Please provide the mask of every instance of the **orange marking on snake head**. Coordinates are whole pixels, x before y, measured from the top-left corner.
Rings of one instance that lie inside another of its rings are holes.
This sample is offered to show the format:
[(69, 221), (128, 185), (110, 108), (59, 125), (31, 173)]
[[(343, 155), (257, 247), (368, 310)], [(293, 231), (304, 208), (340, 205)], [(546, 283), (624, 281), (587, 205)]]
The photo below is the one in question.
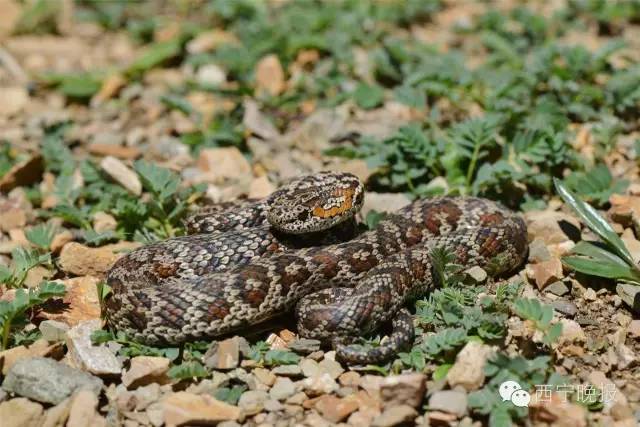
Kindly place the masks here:
[(315, 207), (312, 212), (314, 216), (322, 218), (331, 218), (340, 215), (353, 207), (353, 203), (354, 189), (350, 188), (345, 189), (336, 189), (332, 194), (332, 196), (337, 197), (344, 196), (344, 201), (339, 206), (335, 206), (329, 209), (325, 209), (321, 206)]

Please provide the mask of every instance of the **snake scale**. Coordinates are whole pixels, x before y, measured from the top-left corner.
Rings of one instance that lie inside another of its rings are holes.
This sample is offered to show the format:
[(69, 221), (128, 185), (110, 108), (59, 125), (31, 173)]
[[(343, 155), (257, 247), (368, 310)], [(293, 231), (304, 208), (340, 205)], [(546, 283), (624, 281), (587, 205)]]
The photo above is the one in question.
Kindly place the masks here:
[[(112, 291), (103, 304), (108, 324), (138, 341), (153, 345), (170, 344), (215, 337), (249, 329), (276, 316), (295, 310), (299, 334), (335, 347), (337, 357), (348, 363), (377, 363), (388, 359), (413, 341), (413, 321), (404, 303), (440, 285), (431, 256), (432, 248), (442, 247), (455, 255), (455, 263), (467, 266), (482, 266), (493, 276), (514, 269), (523, 261), (527, 251), (526, 226), (519, 216), (494, 202), (476, 197), (441, 197), (417, 200), (383, 219), (374, 229), (358, 234), (354, 232), (354, 215), (363, 204), (364, 188), (356, 177), (347, 173), (324, 172), (301, 178), (281, 188), (265, 199), (213, 206), (196, 213), (186, 221), (188, 235), (144, 246), (120, 258), (106, 275)], [(353, 345), (353, 339), (375, 331), (390, 321), (392, 326), (390, 336), (377, 347), (366, 349)]]

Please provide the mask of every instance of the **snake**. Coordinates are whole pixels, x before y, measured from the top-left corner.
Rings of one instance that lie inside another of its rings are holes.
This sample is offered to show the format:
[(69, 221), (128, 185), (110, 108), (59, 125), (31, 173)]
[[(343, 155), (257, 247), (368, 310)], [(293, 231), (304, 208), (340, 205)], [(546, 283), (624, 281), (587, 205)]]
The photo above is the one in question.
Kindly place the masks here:
[[(361, 231), (355, 219), (364, 202), (364, 184), (350, 173), (326, 171), (301, 177), (281, 187), (264, 199), (221, 203), (198, 210), (185, 220), (187, 234), (143, 246), (119, 258), (107, 273), (106, 282), (112, 290), (104, 300), (103, 309), (108, 325), (136, 341), (149, 345), (182, 344), (189, 341), (212, 339), (254, 329), (278, 316), (295, 313), (298, 336), (316, 340), (335, 349), (337, 358), (349, 364), (382, 363), (413, 344), (415, 331), (408, 303), (443, 285), (433, 250), (439, 248), (451, 254), (452, 262), (468, 268), (478, 265), (493, 277), (514, 270), (524, 262), (528, 248), (526, 226), (520, 215), (488, 199), (469, 196), (442, 196), (418, 199), (387, 215), (368, 231)], [(357, 345), (358, 339), (386, 328), (390, 331), (377, 347)]]

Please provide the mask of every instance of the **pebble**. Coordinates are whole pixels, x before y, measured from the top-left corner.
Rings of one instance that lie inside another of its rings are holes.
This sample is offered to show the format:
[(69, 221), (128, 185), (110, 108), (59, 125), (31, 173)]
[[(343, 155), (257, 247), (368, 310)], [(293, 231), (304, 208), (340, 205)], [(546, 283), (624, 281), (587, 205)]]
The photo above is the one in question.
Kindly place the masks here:
[(256, 80), (255, 85), (257, 94), (266, 93), (273, 96), (277, 96), (284, 91), (286, 85), (284, 71), (277, 55), (274, 54), (270, 54), (260, 59), (256, 66), (255, 75)]
[(308, 378), (316, 376), (320, 374), (320, 369), (318, 363), (314, 360), (306, 358), (301, 361), (299, 366), (301, 369), (304, 376)]
[(616, 291), (619, 296), (631, 309), (634, 313), (640, 314), (640, 287), (629, 284), (623, 283), (618, 283), (616, 286)]
[[(564, 213), (549, 210), (543, 211), (530, 211), (525, 213), (525, 220), (527, 224), (527, 230), (529, 237), (529, 241), (534, 241), (536, 238), (542, 240), (546, 245), (557, 244), (572, 240), (571, 237), (579, 237), (580, 223), (575, 217)], [(571, 236), (565, 234), (565, 229)]]
[(456, 415), (459, 418), (466, 414), (467, 408), (467, 394), (464, 392), (456, 390), (441, 390), (433, 393), (429, 399), (428, 404), (429, 408), (435, 410), (444, 412)]
[(241, 152), (235, 147), (224, 147), (220, 148), (207, 148), (201, 150), (197, 162), (198, 167), (203, 173), (201, 180), (215, 184), (219, 184), (223, 183), (227, 180), (237, 180), (244, 179), (252, 175), (251, 165)]
[(546, 397), (540, 400), (536, 394), (531, 394), (531, 400), (528, 406), (530, 419), (537, 425), (550, 425), (560, 427), (587, 427), (586, 414), (586, 409), (582, 406), (566, 400), (561, 393), (552, 393), (550, 397)]
[(318, 363), (319, 373), (321, 374), (326, 373), (330, 375), (333, 380), (337, 379), (344, 371), (340, 363), (330, 359), (326, 358)]
[(303, 338), (297, 338), (288, 343), (288, 348), (296, 353), (305, 354), (309, 354), (314, 352), (320, 350), (321, 343), (319, 340)]
[(380, 193), (368, 192), (365, 194), (364, 203), (360, 213), (360, 214), (364, 219), (370, 211), (374, 210), (378, 212), (393, 212), (411, 203), (411, 201), (404, 193)]
[(62, 297), (62, 301), (65, 305), (65, 310), (48, 312), (44, 311), (40, 314), (44, 317), (52, 321), (56, 321), (70, 326), (74, 326), (83, 321), (96, 319), (100, 317), (101, 309), (97, 289), (97, 285), (100, 280), (92, 276), (85, 276), (62, 280), (61, 283), (65, 285), (66, 294)]
[(41, 402), (47, 403), (58, 404), (78, 390), (83, 389), (88, 389), (98, 396), (102, 387), (102, 381), (94, 376), (48, 358), (36, 357), (21, 360), (14, 364), (7, 374), (2, 386), (4, 390)]
[(421, 404), (424, 398), (426, 389), (426, 378), (424, 374), (418, 373), (409, 373), (411, 374), (394, 375), (383, 378), (380, 384), (380, 395), (384, 403), (384, 407), (388, 407), (400, 404), (408, 405), (417, 408)]
[(458, 354), (454, 364), (447, 373), (447, 381), (451, 388), (455, 388), (457, 386), (461, 386), (468, 391), (478, 390), (484, 382), (485, 378), (485, 374), (484, 370), (487, 360), (493, 352), (490, 346), (474, 341), (469, 341)]
[(281, 365), (272, 369), (272, 373), (276, 375), (286, 376), (293, 377), (297, 377), (302, 376), (302, 371), (300, 365)]
[(544, 290), (558, 296), (562, 296), (568, 294), (570, 291), (569, 287), (564, 283), (564, 281), (559, 280), (554, 282), (547, 286)]
[(93, 227), (95, 231), (99, 233), (104, 232), (111, 231), (115, 231), (117, 227), (117, 222), (115, 218), (111, 215), (104, 212), (98, 212), (93, 215)]
[(562, 262), (557, 258), (552, 258), (552, 259), (535, 264), (527, 264), (526, 271), (528, 278), (535, 281), (537, 287), (541, 290), (546, 288), (550, 284), (563, 278)]
[(152, 383), (164, 384), (170, 381), (166, 374), (169, 369), (170, 360), (168, 358), (147, 356), (137, 356), (130, 359), (130, 368), (122, 376), (122, 383), (128, 388), (134, 389), (138, 387)]
[(61, 343), (55, 343), (51, 345), (46, 339), (39, 339), (29, 346), (27, 347), (23, 345), (11, 348), (0, 352), (0, 362), (2, 365), (2, 374), (5, 376), (11, 367), (20, 360), (31, 357), (45, 357), (62, 356), (63, 350)]
[(238, 406), (243, 412), (244, 416), (251, 416), (260, 413), (264, 408), (265, 402), (269, 399), (269, 395), (266, 391), (258, 390), (251, 390), (243, 393), (240, 397), (238, 402)]
[(577, 306), (573, 303), (565, 300), (556, 300), (551, 303), (552, 307), (559, 312), (569, 317), (573, 317), (577, 314), (578, 310)]
[(372, 427), (391, 427), (401, 425), (404, 423), (408, 423), (414, 420), (418, 414), (412, 406), (407, 405), (391, 406), (384, 410), (382, 414), (373, 420)]
[(488, 276), (486, 271), (480, 267), (479, 266), (475, 266), (471, 268), (464, 271), (470, 277), (477, 283), (482, 283), (486, 280)]
[(205, 64), (198, 68), (196, 75), (196, 81), (202, 85), (213, 86), (217, 86), (221, 85), (226, 82), (227, 78), (225, 71), (219, 66), (215, 64)]
[(98, 404), (98, 398), (92, 392), (85, 390), (80, 390), (72, 397), (69, 410), (69, 415), (66, 427), (91, 427), (106, 426), (106, 421), (95, 411)]
[(358, 409), (359, 405), (354, 399), (344, 398), (340, 398), (330, 395), (325, 395), (315, 403), (315, 407), (325, 419), (333, 423), (338, 423), (344, 420), (352, 413)]
[(560, 323), (562, 324), (562, 332), (558, 340), (559, 343), (564, 344), (577, 343), (581, 343), (586, 342), (586, 336), (583, 330), (580, 325), (576, 321), (569, 319), (560, 319)]
[(101, 329), (101, 319), (95, 319), (93, 320), (85, 321), (78, 324), (68, 331), (66, 342), (68, 350), (68, 357), (72, 360), (75, 365), (88, 372), (98, 375), (120, 375), (122, 368), (122, 363), (105, 345), (95, 346), (93, 345), (90, 337), (93, 332)]
[(220, 401), (208, 395), (198, 395), (186, 392), (178, 392), (170, 395), (162, 400), (162, 406), (164, 421), (167, 427), (171, 427), (188, 424), (203, 424), (205, 425), (214, 424), (221, 421), (231, 420), (236, 421), (240, 416), (241, 412), (240, 408)]
[(130, 160), (135, 159), (141, 156), (141, 151), (139, 148), (135, 147), (124, 146), (115, 144), (99, 143), (94, 142), (87, 147), (89, 152), (92, 154), (100, 156), (112, 156), (121, 159)]
[(529, 262), (534, 263), (538, 263), (547, 261), (551, 260), (551, 255), (544, 241), (540, 238), (536, 238), (530, 243), (529, 248), (529, 253), (528, 258)]
[(130, 192), (135, 195), (138, 196), (142, 194), (142, 184), (137, 174), (129, 168), (120, 160), (112, 156), (107, 156), (102, 159), (100, 163), (101, 169), (111, 177), (115, 181), (121, 185)]
[(335, 380), (329, 374), (325, 373), (320, 375), (319, 375), (303, 380), (303, 385), (306, 391), (310, 394), (316, 396), (322, 394), (329, 394), (337, 391), (339, 387)]
[(357, 387), (358, 385), (359, 387), (361, 375), (354, 371), (349, 371), (342, 374), (338, 377), (338, 381), (339, 381), (341, 385), (346, 386)]
[(40, 323), (39, 327), (38, 327), (42, 335), (42, 338), (50, 342), (56, 342), (65, 340), (67, 331), (69, 330), (69, 326), (65, 323), (59, 321), (53, 320), (45, 320)]
[(587, 288), (583, 295), (583, 299), (584, 299), (587, 301), (594, 301), (597, 299), (597, 295), (595, 290), (591, 288)]
[(640, 338), (640, 319), (635, 319), (630, 322), (627, 328), (627, 332), (629, 336), (629, 337), (637, 339)]
[(0, 404), (0, 417), (3, 427), (40, 427), (43, 413), (43, 409), (42, 405), (24, 398), (15, 398), (1, 403)]
[(204, 362), (206, 366), (213, 369), (226, 370), (233, 369), (239, 366), (240, 354), (242, 351), (245, 355), (249, 349), (249, 344), (245, 338), (236, 336), (222, 341), (212, 343), (212, 344), (204, 355)]
[(92, 248), (76, 242), (69, 242), (63, 246), (58, 262), (62, 271), (78, 276), (94, 276), (99, 277), (103, 276), (122, 255), (115, 250), (115, 247), (123, 249), (122, 245), (108, 245), (97, 248)]
[(5, 173), (0, 179), (0, 191), (7, 192), (17, 187), (28, 186), (36, 183), (41, 180), (44, 168), (42, 155), (35, 155), (13, 165), (10, 170)]
[(293, 382), (289, 378), (285, 377), (278, 377), (269, 392), (271, 398), (278, 400), (285, 400), (292, 396), (296, 393), (296, 388)]
[(255, 368), (252, 372), (256, 379), (266, 386), (271, 387), (275, 383), (276, 379), (276, 375), (267, 369), (261, 368)]

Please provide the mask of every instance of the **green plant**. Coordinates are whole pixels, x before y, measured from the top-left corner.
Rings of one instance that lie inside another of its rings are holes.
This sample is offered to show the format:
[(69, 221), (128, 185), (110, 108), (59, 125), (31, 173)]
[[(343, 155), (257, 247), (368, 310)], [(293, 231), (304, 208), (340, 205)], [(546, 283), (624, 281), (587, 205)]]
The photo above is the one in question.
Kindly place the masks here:
[(562, 333), (562, 323), (551, 323), (554, 313), (552, 306), (542, 304), (539, 300), (535, 299), (518, 298), (513, 304), (513, 309), (516, 314), (522, 318), (533, 322), (535, 328), (543, 333), (543, 342), (550, 346)]
[(52, 298), (61, 297), (65, 294), (65, 287), (63, 284), (54, 282), (43, 282), (38, 288), (26, 290), (21, 288), (17, 289), (13, 301), (0, 301), (0, 328), (2, 331), (2, 349), (8, 348), (11, 330), (27, 323), (27, 311), (34, 308)]
[(55, 225), (43, 223), (36, 226), (30, 228), (25, 231), (25, 235), (28, 241), (42, 251), (49, 251), (51, 243), (57, 232), (57, 228)]
[(0, 265), (0, 283), (4, 283), (11, 288), (16, 288), (22, 285), (27, 276), (28, 272), (34, 267), (41, 264), (49, 264), (51, 261), (51, 257), (49, 253), (41, 254), (34, 250), (26, 249), (22, 247), (19, 247), (12, 250), (13, 267), (9, 268), (5, 266)]
[(572, 255), (562, 257), (562, 262), (576, 271), (586, 274), (632, 283), (640, 286), (640, 270), (636, 265), (629, 251), (622, 240), (603, 216), (587, 203), (581, 200), (560, 181), (556, 179), (554, 182), (558, 193), (562, 198), (576, 213), (584, 224), (602, 240), (599, 244), (583, 241), (579, 242), (572, 250)]

